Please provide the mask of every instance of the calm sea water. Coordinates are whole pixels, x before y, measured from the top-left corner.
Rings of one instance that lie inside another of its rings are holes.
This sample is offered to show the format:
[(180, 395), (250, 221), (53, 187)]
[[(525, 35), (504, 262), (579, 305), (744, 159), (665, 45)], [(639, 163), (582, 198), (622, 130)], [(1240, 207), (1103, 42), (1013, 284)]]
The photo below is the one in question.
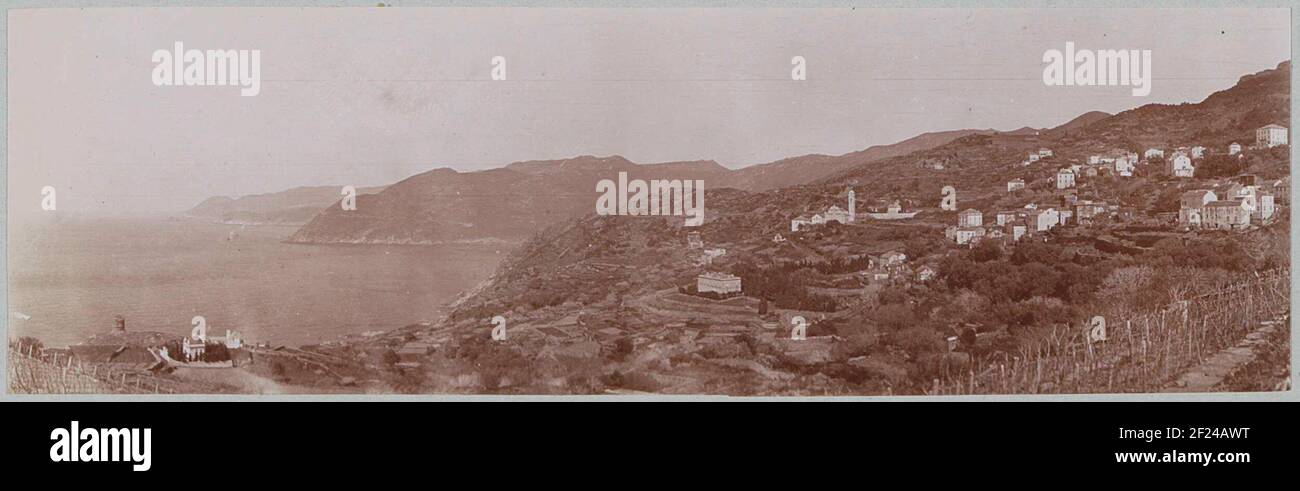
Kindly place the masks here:
[[(280, 242), (294, 231), (294, 227), (220, 225), (185, 219), (135, 219), (67, 220), (9, 231), (9, 296), (11, 336), (32, 335), (50, 346), (74, 345), (90, 335), (111, 330), (114, 315), (125, 315), (128, 329), (187, 334), (192, 316), (204, 315), (210, 333), (223, 333), (227, 328), (242, 331), (245, 340), (297, 346), (334, 339), (341, 335), (394, 328), (439, 317), (446, 303), (488, 277), (508, 251), (498, 246), (353, 246), (291, 245)], [(15, 312), (31, 317), (23, 321)]]

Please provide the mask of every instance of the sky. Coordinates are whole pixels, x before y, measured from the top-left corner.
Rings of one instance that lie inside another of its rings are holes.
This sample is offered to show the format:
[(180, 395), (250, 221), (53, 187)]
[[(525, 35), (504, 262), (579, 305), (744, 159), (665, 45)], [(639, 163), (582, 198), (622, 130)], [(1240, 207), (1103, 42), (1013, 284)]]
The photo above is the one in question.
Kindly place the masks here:
[[(8, 195), (11, 220), (39, 212), (42, 187), (55, 186), (59, 211), (122, 214), (179, 212), (209, 197), (273, 192), (304, 185), (382, 185), (440, 166), (465, 171), (499, 167), (515, 161), (618, 154), (640, 163), (710, 159), (732, 168), (812, 153), (841, 154), (934, 131), (968, 128), (1052, 127), (1088, 111), (1117, 112), (1150, 103), (1196, 102), (1250, 74), (1290, 58), (1290, 12), (1285, 9), (1087, 10), (834, 9), (232, 8), (178, 9), (11, 9), (8, 21)], [(151, 54), (179, 41), (195, 49), (260, 49), (262, 89), (256, 97), (241, 97), (233, 87), (155, 87)], [(1150, 49), (1154, 79), (1150, 97), (1133, 97), (1129, 87), (1051, 87), (1042, 83), (1045, 50), (1064, 50), (1066, 41), (1081, 49)], [(807, 60), (807, 81), (790, 81), (793, 56)], [(494, 56), (505, 56), (507, 81), (491, 80)]]

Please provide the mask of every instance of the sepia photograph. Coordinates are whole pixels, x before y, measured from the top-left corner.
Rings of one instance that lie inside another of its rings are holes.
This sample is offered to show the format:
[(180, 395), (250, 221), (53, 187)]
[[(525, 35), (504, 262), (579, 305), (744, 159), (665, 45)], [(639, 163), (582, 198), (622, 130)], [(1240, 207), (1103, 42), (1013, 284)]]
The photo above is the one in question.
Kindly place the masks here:
[(493, 396), (939, 399), (981, 396), (1140, 395), (1288, 392), (1292, 390), (1290, 174), (1292, 12), (1289, 8), (715, 8), (409, 7), (378, 4), (349, 7), (32, 7), (7, 10), (5, 393), (11, 396)]

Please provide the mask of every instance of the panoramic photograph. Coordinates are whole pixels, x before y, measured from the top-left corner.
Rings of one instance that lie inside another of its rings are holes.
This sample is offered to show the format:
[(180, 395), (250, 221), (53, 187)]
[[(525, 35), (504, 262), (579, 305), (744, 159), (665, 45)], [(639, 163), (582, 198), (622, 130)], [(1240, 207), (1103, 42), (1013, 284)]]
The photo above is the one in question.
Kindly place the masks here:
[(44, 8), (7, 11), (7, 394), (674, 396), (929, 396), (1279, 392), (1291, 388), (1290, 196), (1291, 22), (1289, 9), (864, 9), (382, 8)]

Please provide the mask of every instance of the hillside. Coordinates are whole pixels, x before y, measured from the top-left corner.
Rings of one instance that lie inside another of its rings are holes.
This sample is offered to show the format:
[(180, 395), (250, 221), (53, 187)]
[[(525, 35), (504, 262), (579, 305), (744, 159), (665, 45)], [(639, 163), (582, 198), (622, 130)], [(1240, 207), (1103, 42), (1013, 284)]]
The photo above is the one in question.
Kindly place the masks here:
[(926, 133), (893, 144), (872, 146), (866, 149), (838, 156), (818, 155), (807, 155), (783, 159), (769, 163), (753, 165), (736, 170), (728, 181), (729, 186), (748, 191), (761, 191), (809, 182), (866, 163), (886, 158), (903, 155), (943, 145), (962, 137), (974, 134), (993, 134), (996, 130), (981, 130), (967, 129)]
[(357, 210), (347, 211), (332, 207), (323, 210), (288, 240), (297, 243), (425, 244), (479, 241), (520, 242), (549, 225), (594, 211), (596, 183), (603, 179), (617, 179), (618, 172), (627, 172), (630, 179), (670, 178), (675, 179), (704, 179), (706, 183), (717, 181), (729, 171), (713, 161), (681, 162), (639, 165), (619, 156), (604, 157), (582, 156), (570, 159), (518, 162), (499, 169), (464, 173), (444, 168), (422, 173), (399, 182), (376, 194), (358, 197)]
[[(235, 198), (221, 196), (209, 198), (187, 211), (186, 215), (224, 223), (245, 224), (305, 224), (322, 209), (340, 200), (342, 186), (316, 186), (314, 187), (299, 187), (280, 192), (252, 195)], [(381, 191), (383, 187), (369, 187), (356, 190), (359, 195), (369, 194)]]
[[(1046, 181), (1061, 167), (1107, 150), (1205, 145), (1208, 159), (1220, 159), (1229, 141), (1253, 142), (1253, 128), (1271, 122), (1289, 125), (1289, 63), (1283, 63), (1193, 104), (1147, 105), (1113, 115), (1091, 112), (1055, 128), (967, 134), (941, 145), (850, 167), (809, 184), (757, 192), (709, 188), (704, 225), (686, 229), (677, 218), (580, 216), (539, 231), (506, 259), (492, 279), (458, 302), (450, 316), (438, 325), (395, 334), (447, 344), (448, 352), (428, 360), (434, 366), (474, 372), (482, 356), (517, 361), (493, 375), (487, 390), (502, 390), (502, 379), (517, 390), (586, 391), (612, 388), (663, 393), (808, 394), (921, 393), (950, 369), (984, 356), (994, 360), (1021, 355), (1066, 326), (1098, 311), (1114, 317), (1155, 308), (1286, 263), (1288, 213), (1245, 232), (1184, 232), (1156, 219), (1162, 197), (1223, 183), (1208, 163), (1203, 178), (1171, 179), (1154, 163), (1141, 165), (1134, 177), (1088, 176), (1067, 193)], [(944, 236), (944, 228), (956, 223), (956, 213), (938, 210), (940, 186), (958, 188), (958, 209), (980, 209), (988, 223), (995, 211), (1033, 204), (1059, 207), (1067, 194), (1117, 205), (1114, 217), (1086, 224), (1073, 223), (1034, 235), (1034, 240), (987, 240), (976, 248), (960, 247)], [(896, 221), (861, 219), (850, 225), (832, 223), (792, 234), (789, 227), (793, 217), (845, 205), (849, 187), (857, 193), (859, 212), (896, 200), (919, 215)], [(1249, 149), (1232, 170), (1271, 179), (1289, 175), (1289, 148)], [(744, 296), (718, 302), (690, 294), (696, 275), (705, 270), (727, 271), (743, 279)], [(484, 340), (488, 318), (505, 316), (519, 336), (499, 345)], [(810, 320), (807, 342), (790, 342), (789, 323), (794, 314)], [(709, 264), (700, 250), (685, 247), (691, 232), (700, 233), (706, 247), (726, 250)], [(884, 269), (877, 262), (889, 251), (902, 251), (907, 259), (902, 268)], [(1046, 146), (1056, 155), (1024, 167), (1025, 155)], [(1009, 194), (1004, 184), (1012, 178), (1025, 178), (1027, 189)], [(933, 280), (918, 279), (922, 265), (935, 271)], [(554, 355), (581, 351), (578, 363)], [(960, 336), (956, 353), (943, 348)]]

